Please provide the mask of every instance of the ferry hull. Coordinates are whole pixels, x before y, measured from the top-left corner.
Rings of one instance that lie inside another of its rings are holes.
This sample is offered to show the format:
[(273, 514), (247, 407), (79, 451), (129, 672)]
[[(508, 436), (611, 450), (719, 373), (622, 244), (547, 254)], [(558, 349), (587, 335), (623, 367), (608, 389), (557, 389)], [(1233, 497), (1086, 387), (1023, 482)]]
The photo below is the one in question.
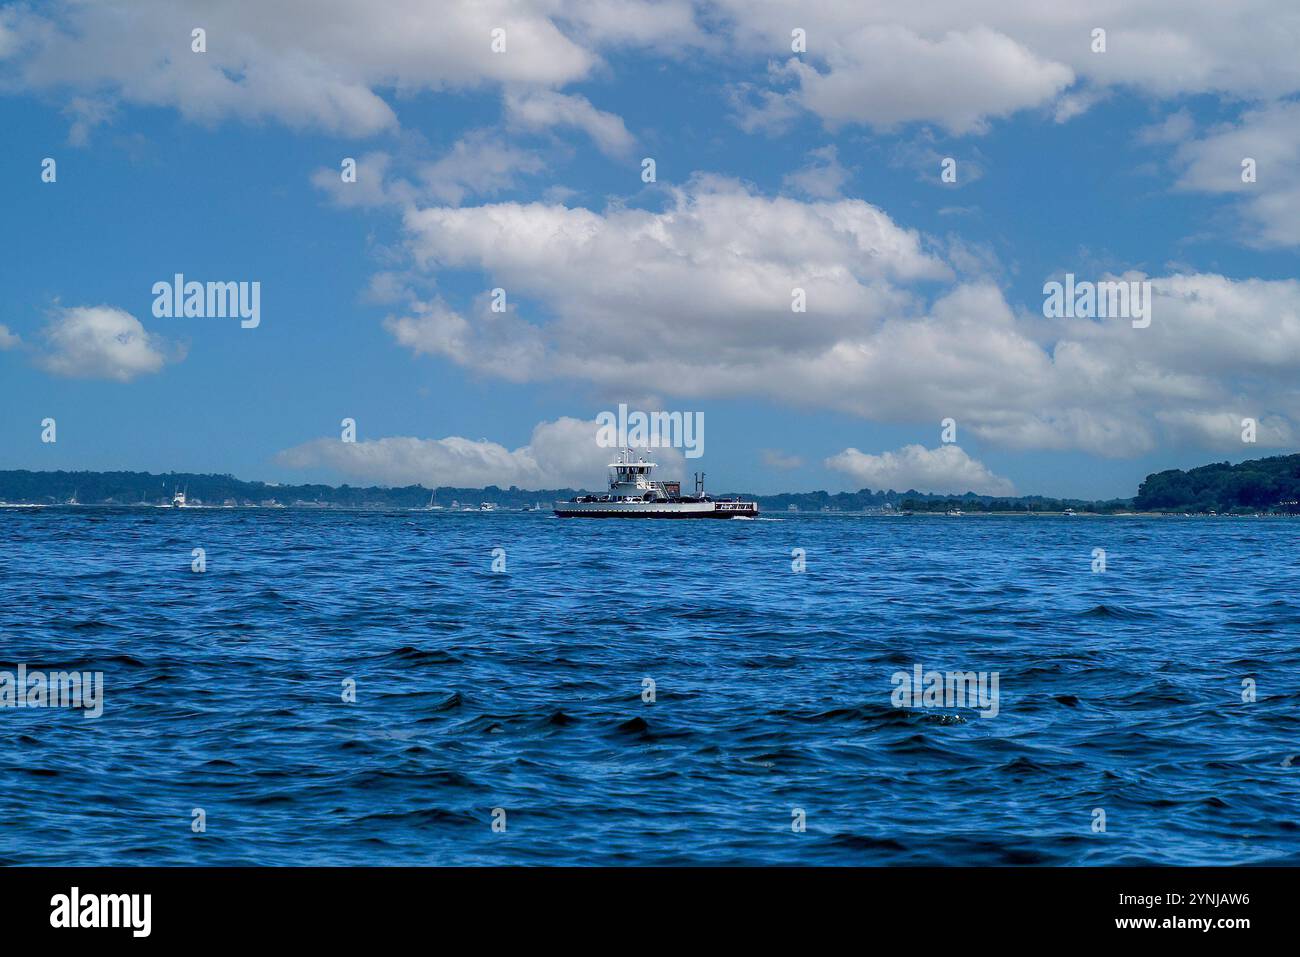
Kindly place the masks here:
[(566, 502), (557, 504), (553, 511), (555, 515), (562, 518), (624, 518), (647, 519), (717, 519), (750, 518), (757, 516), (758, 510), (756, 503), (750, 502), (728, 503), (711, 502), (699, 503), (576, 503)]

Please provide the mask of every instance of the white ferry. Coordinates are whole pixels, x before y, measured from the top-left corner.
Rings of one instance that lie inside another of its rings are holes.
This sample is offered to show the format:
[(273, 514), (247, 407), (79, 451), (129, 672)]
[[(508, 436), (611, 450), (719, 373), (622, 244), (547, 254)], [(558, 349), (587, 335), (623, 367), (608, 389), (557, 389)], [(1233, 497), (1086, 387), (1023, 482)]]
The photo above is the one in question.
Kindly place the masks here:
[(734, 499), (715, 500), (703, 492), (703, 473), (697, 473), (695, 495), (681, 495), (680, 482), (659, 482), (651, 480), (651, 472), (657, 465), (640, 458), (634, 461), (631, 448), (621, 451), (616, 462), (610, 464), (609, 491), (602, 495), (587, 495), (555, 503), (554, 514), (559, 517), (641, 518), (752, 518), (758, 514), (757, 502)]

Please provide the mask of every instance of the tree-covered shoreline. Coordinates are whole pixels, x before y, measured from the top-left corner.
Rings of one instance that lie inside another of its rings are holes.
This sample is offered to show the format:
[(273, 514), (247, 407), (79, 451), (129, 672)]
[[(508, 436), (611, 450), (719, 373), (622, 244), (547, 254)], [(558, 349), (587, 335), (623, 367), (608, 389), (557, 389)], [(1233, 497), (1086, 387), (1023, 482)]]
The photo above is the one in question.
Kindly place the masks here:
[[(1220, 513), (1300, 513), (1300, 453), (1230, 464), (1216, 463), (1187, 470), (1168, 470), (1146, 476), (1134, 498), (1098, 501), (1040, 496), (1000, 496), (922, 493), (914, 491), (795, 492), (766, 495), (728, 492), (757, 500), (763, 511), (836, 512), (989, 512), (1048, 513), (1069, 511), (1105, 514), (1129, 512)], [(156, 505), (169, 504), (174, 491), (185, 491), (190, 501), (211, 505), (267, 506), (272, 505), (348, 508), (421, 508), (430, 504), (474, 506), (484, 501), (503, 508), (517, 508), (566, 499), (591, 490), (566, 488), (530, 490), (492, 486), (479, 488), (407, 486), (396, 487), (307, 484), (292, 485), (240, 480), (229, 474), (0, 470), (0, 503), (37, 504)]]

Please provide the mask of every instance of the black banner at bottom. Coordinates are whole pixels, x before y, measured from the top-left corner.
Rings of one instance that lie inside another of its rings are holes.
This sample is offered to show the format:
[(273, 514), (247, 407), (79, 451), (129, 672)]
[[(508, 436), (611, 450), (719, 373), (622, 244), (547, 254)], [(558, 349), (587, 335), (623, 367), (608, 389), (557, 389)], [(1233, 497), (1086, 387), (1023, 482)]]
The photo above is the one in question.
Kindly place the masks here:
[(483, 942), (580, 943), (608, 946), (662, 946), (688, 932), (692, 943), (820, 937), (828, 933), (864, 940), (933, 938), (937, 946), (988, 934), (1050, 931), (1063, 941), (1105, 937), (1185, 940), (1193, 934), (1228, 947), (1259, 931), (1277, 933), (1291, 927), (1283, 912), (1296, 871), (1288, 868), (860, 869), (756, 868), (752, 869), (230, 868), (12, 868), (0, 870), (0, 921), (7, 942), (64, 937), (75, 943), (134, 942), (370, 942), (419, 934), (450, 943), (447, 934), (481, 934)]

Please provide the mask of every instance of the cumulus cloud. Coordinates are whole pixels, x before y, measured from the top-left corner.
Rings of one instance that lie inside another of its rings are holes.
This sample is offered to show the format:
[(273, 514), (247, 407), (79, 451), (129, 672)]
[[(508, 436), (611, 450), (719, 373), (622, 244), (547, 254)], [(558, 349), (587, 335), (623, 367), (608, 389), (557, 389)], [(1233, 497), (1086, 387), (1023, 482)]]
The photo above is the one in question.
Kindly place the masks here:
[[(1264, 247), (1292, 247), (1300, 245), (1300, 179), (1293, 173), (1300, 164), (1300, 102), (1273, 103), (1247, 111), (1236, 122), (1216, 127), (1197, 139), (1189, 135), (1188, 123), (1175, 114), (1153, 136), (1161, 135), (1172, 125), (1171, 135), (1183, 139), (1175, 154), (1175, 163), (1181, 168), (1178, 189), (1238, 197), (1244, 222), (1241, 237), (1248, 245)], [(1257, 174), (1254, 182), (1243, 182), (1243, 160), (1254, 159)]]
[(538, 330), (518, 320), (511, 312), (493, 313), (483, 301), (477, 311), (480, 320), (473, 325), (439, 298), (429, 302), (414, 301), (404, 315), (389, 315), (383, 325), (399, 344), (408, 348), (416, 355), (444, 356), (460, 364), (509, 381), (524, 382), (539, 377), (547, 360), (545, 345)]
[[(659, 212), (615, 207), (603, 213), (558, 205), (506, 203), (466, 208), (438, 207), (407, 212), (408, 249), (420, 267), (469, 269), (488, 273), (513, 296), (538, 298), (559, 318), (544, 331), (521, 320), (489, 320), (479, 309), (458, 339), (470, 364), (505, 347), (511, 338), (523, 342), (566, 340), (546, 356), (549, 373), (622, 381), (627, 374), (644, 382), (650, 378), (627, 368), (628, 361), (662, 364), (664, 371), (685, 364), (729, 368), (729, 353), (748, 357), (755, 346), (810, 353), (832, 342), (850, 326), (908, 308), (913, 296), (899, 287), (899, 281), (949, 277), (950, 270), (924, 248), (919, 234), (899, 227), (879, 209), (859, 200), (812, 203), (760, 196), (729, 180), (705, 178), (672, 192), (670, 208)], [(792, 313), (792, 289), (804, 289), (814, 317)], [(646, 349), (648, 331), (654, 336), (654, 350)], [(714, 383), (698, 381), (706, 392)]]
[[(802, 109), (830, 124), (861, 123), (886, 127), (908, 122), (932, 122), (955, 133), (981, 132), (994, 119), (1028, 108), (1053, 108), (1058, 122), (1076, 116), (1119, 87), (1162, 98), (1208, 93), (1253, 101), (1281, 97), (1300, 89), (1300, 66), (1292, 53), (1300, 12), (1289, 0), (1246, 0), (1230, 7), (1212, 0), (1132, 0), (1108, 12), (1084, 5), (1007, 4), (1004, 0), (950, 0), (921, 4), (906, 0), (865, 3), (819, 2), (801, 5), (794, 16), (786, 5), (719, 0), (720, 14), (736, 48), (785, 63), (774, 71), (770, 88), (757, 90), (740, 118), (750, 127), (767, 119), (782, 123)], [(807, 53), (791, 58), (790, 31), (796, 25), (807, 32)], [(1105, 54), (1091, 52), (1091, 31), (1100, 25), (1108, 31)]]
[(169, 348), (159, 337), (148, 334), (141, 323), (126, 311), (106, 305), (57, 309), (45, 329), (45, 348), (37, 359), (38, 365), (53, 374), (74, 378), (92, 378), (126, 382), (143, 375), (158, 372), (169, 359), (180, 359), (183, 354), (179, 349)]
[(855, 448), (849, 448), (825, 460), (825, 466), (847, 474), (864, 487), (876, 490), (888, 490), (962, 494), (968, 491), (986, 495), (1013, 495), (1014, 487), (1010, 481), (995, 475), (979, 461), (973, 459), (957, 445), (950, 444), (931, 449), (915, 444), (878, 455), (864, 453)]
[(838, 197), (850, 176), (849, 171), (838, 162), (838, 150), (833, 144), (810, 151), (806, 165), (784, 177), (783, 182), (786, 188), (817, 199), (834, 199)]
[(1248, 419), (1255, 420), (1256, 442), (1266, 448), (1295, 447), (1297, 436), (1295, 426), (1289, 421), (1279, 416), (1269, 415), (1259, 418), (1256, 408), (1248, 412), (1212, 412), (1168, 411), (1157, 414), (1175, 440), (1203, 447), (1225, 449), (1243, 447), (1243, 433)]
[(438, 202), (458, 205), (470, 196), (489, 197), (517, 187), (523, 177), (543, 171), (545, 163), (539, 155), (509, 142), (500, 131), (484, 129), (469, 132), (454, 143), (446, 153), (434, 161), (412, 161), (409, 156), (398, 157), (384, 151), (371, 151), (356, 158), (356, 180), (344, 183), (340, 168), (319, 168), (311, 176), (312, 183), (341, 207), (391, 207), (403, 209), (422, 203)]
[[(511, 450), (487, 439), (390, 437), (345, 444), (337, 439), (319, 438), (279, 453), (277, 463), (290, 468), (329, 468), (357, 481), (391, 485), (478, 487), (491, 484), (527, 488), (601, 488), (613, 450), (597, 445), (597, 422), (564, 417), (536, 425), (528, 445)], [(684, 459), (677, 449), (653, 449), (653, 458), (668, 476), (681, 475)]]
[[(409, 251), (420, 268), (478, 273), (510, 290), (512, 309), (496, 315), (481, 300), (463, 311), (440, 300), (414, 304), (388, 320), (389, 333), (410, 350), (514, 381), (558, 379), (689, 397), (757, 397), (786, 404), (847, 412), (876, 422), (906, 423), (955, 416), (979, 438), (1010, 448), (1081, 449), (1109, 456), (1135, 456), (1176, 435), (1203, 443), (1222, 433), (1180, 426), (1180, 415), (1251, 415), (1300, 422), (1300, 389), (1291, 373), (1300, 361), (1300, 283), (1184, 273), (1152, 278), (1152, 324), (1137, 330), (1126, 320), (1046, 320), (1037, 301), (1017, 312), (997, 286), (978, 278), (981, 256), (949, 243), (946, 263), (934, 244), (861, 200), (808, 202), (761, 196), (735, 182), (704, 177), (673, 193), (669, 207), (658, 212), (614, 206), (604, 212), (537, 203), (412, 210), (405, 218)], [(808, 312), (791, 312), (791, 288), (806, 289)], [(1281, 440), (1282, 427), (1260, 431), (1260, 445)]]
[(614, 114), (597, 109), (585, 97), (541, 90), (524, 93), (508, 91), (505, 98), (507, 121), (517, 127), (533, 131), (561, 127), (573, 127), (584, 131), (603, 153), (616, 158), (628, 156), (635, 142), (621, 118)]
[(797, 85), (785, 98), (814, 113), (832, 127), (855, 122), (888, 129), (915, 120), (935, 122), (955, 134), (983, 132), (989, 120), (1049, 101), (1075, 80), (1072, 69), (1044, 59), (1010, 37), (981, 26), (964, 31), (951, 30), (932, 40), (896, 24), (879, 24), (840, 35), (828, 45), (824, 70), (797, 58), (788, 59), (781, 74)]
[[(43, 7), (7, 9), (0, 49), (9, 49), (12, 76), (28, 88), (100, 94), (138, 105), (172, 107), (196, 121), (272, 119), (293, 127), (314, 127), (342, 135), (368, 135), (397, 125), (395, 112), (379, 91), (394, 88), (405, 93), (494, 86), (557, 86), (585, 78), (601, 61), (598, 45), (663, 47), (689, 41), (696, 32), (690, 6), (678, 0), (665, 4), (636, 0), (597, 0), (564, 10), (550, 0), (387, 0), (382, 10), (350, 0), (316, 0), (312, 4), (235, 2), (215, 5), (200, 0), (104, 0), (91, 4), (63, 0)], [(191, 32), (199, 24), (207, 31), (207, 53), (191, 52)], [(506, 53), (492, 52), (491, 30), (506, 30)]]
[[(93, 110), (74, 116), (75, 136), (81, 137), (118, 102), (174, 108), (196, 121), (265, 119), (347, 135), (370, 135), (398, 124), (389, 93), (485, 88), (517, 91), (525, 118), (535, 109), (592, 134), (603, 149), (617, 154), (626, 143), (622, 121), (571, 95), (555, 100), (552, 91), (589, 78), (606, 64), (604, 52), (636, 48), (674, 59), (689, 51), (757, 70), (774, 65), (766, 86), (751, 85), (749, 124), (782, 121), (808, 111), (830, 125), (930, 122), (956, 133), (982, 132), (992, 120), (1029, 108), (1053, 109), (1062, 122), (1085, 110), (1113, 89), (1130, 88), (1162, 99), (1209, 93), (1247, 101), (1278, 99), (1300, 91), (1300, 69), (1293, 51), (1300, 13), (1290, 0), (1130, 0), (1118, 6), (1008, 3), (1004, 0), (877, 0), (871, 3), (821, 0), (798, 5), (719, 0), (699, 16), (690, 0), (590, 0), (576, 5), (549, 0), (387, 0), (381, 9), (347, 0), (268, 4), (243, 0), (215, 5), (199, 0), (53, 0), (48, 4), (7, 6), (0, 19), (0, 60), (11, 85), (84, 97)], [(200, 22), (208, 32), (207, 53), (191, 53), (189, 32)], [(789, 32), (796, 25), (808, 32), (807, 53), (792, 57)], [(1103, 23), (1108, 32), (1106, 54), (1091, 52), (1091, 30)], [(507, 53), (491, 52), (490, 30), (506, 29)]]

